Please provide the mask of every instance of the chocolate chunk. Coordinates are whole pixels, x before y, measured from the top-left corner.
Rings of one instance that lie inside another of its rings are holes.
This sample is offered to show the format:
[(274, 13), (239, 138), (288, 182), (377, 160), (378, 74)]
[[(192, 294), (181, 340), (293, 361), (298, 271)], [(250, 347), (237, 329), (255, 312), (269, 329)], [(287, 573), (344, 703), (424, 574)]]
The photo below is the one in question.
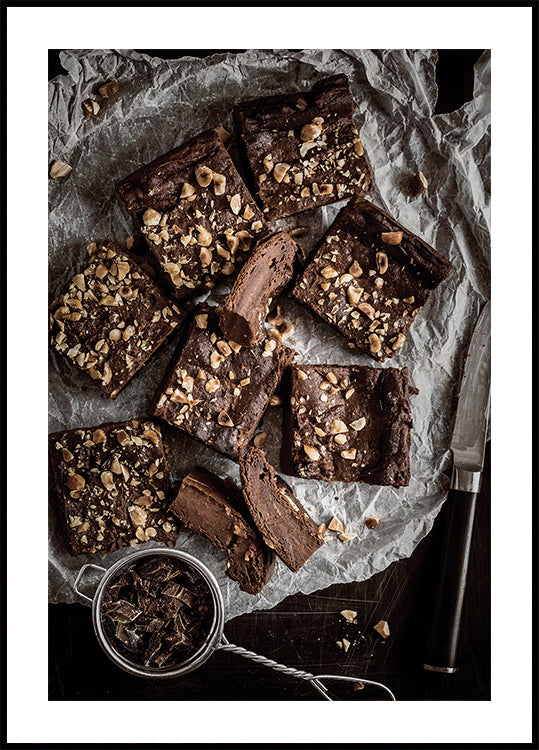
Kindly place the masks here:
[(163, 640), (161, 636), (158, 632), (154, 631), (151, 635), (147, 646), (144, 653), (144, 665), (149, 666), (155, 660), (157, 655), (161, 648)]
[(115, 633), (116, 638), (125, 644), (129, 644), (129, 636), (126, 631), (124, 622), (118, 622)]
[[(138, 619), (135, 626), (136, 630), (143, 632), (155, 632), (161, 630), (163, 623), (161, 619), (156, 617), (151, 616), (154, 613), (148, 613), (148, 609), (146, 607), (145, 612), (149, 614), (141, 615)], [(154, 602), (151, 602), (152, 606), (154, 606)]]
[(165, 604), (164, 602), (161, 607), (161, 612), (164, 618), (173, 618), (177, 616), (182, 606), (182, 602), (177, 599), (170, 597), (169, 596)]
[(125, 623), (131, 622), (137, 618), (142, 612), (126, 600), (120, 600), (112, 602), (103, 605), (103, 613), (116, 622)]
[(274, 549), (279, 556), (291, 570), (297, 571), (324, 542), (318, 531), (318, 527), (307, 513), (288, 485), (275, 474), (275, 470), (268, 462), (264, 451), (252, 447), (240, 462), (240, 472), (244, 496), (254, 522), (262, 535), (267, 545)]
[(142, 563), (139, 568), (140, 575), (151, 581), (158, 580), (163, 581), (168, 580), (171, 570), (171, 566), (166, 559), (158, 558), (153, 558), (146, 563)]
[(162, 591), (163, 595), (173, 597), (179, 597), (179, 596), (183, 589), (179, 584), (172, 582), (165, 586)]
[(186, 604), (188, 608), (192, 609), (194, 607), (197, 597), (197, 595), (188, 589), (181, 587), (180, 591), (177, 594), (178, 598), (185, 604)]

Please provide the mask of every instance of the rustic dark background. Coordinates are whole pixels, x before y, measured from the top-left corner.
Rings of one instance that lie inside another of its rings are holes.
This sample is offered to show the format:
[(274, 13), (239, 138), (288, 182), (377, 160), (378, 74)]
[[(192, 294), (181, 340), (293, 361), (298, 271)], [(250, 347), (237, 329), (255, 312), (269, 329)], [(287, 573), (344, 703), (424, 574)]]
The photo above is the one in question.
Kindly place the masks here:
[[(359, 676), (386, 683), (400, 700), (490, 700), (490, 451), (487, 446), (485, 475), (478, 503), (463, 619), (458, 674), (444, 675), (424, 672), (421, 667), (436, 584), (447, 509), (441, 511), (430, 534), (420, 543), (410, 558), (395, 563), (365, 582), (335, 585), (307, 596), (300, 594), (288, 598), (271, 610), (237, 617), (225, 625), (225, 634), (230, 641), (285, 664), (316, 673), (330, 673)], [(49, 605), (49, 700), (323, 700), (308, 684), (231, 654), (217, 651), (205, 665), (189, 675), (168, 681), (151, 681), (130, 676), (114, 666), (102, 652), (94, 636), (88, 607), (74, 605)], [(439, 50), (437, 77), (439, 92), (436, 113), (451, 112), (473, 97), (473, 65), (484, 50)], [(380, 700), (385, 695), (372, 687), (354, 692), (348, 683), (333, 683), (332, 696), (345, 700)], [(168, 59), (186, 55), (204, 57), (215, 50), (137, 50)], [(49, 79), (64, 72), (59, 62), (58, 50), (49, 50)], [(371, 628), (382, 618), (388, 621), (392, 635), (385, 642)], [(357, 611), (357, 625), (347, 624), (338, 613), (345, 608)], [(345, 655), (335, 644), (344, 637), (353, 644)]]

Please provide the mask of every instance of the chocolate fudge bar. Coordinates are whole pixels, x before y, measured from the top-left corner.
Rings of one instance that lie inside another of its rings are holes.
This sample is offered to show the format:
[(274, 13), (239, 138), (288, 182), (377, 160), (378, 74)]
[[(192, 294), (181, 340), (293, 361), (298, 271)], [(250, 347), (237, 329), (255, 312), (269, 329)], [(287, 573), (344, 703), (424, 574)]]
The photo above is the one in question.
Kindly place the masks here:
[(310, 92), (272, 96), (250, 101), (237, 105), (234, 110), (235, 124), (252, 173), (253, 182), (266, 217), (271, 220), (287, 216), (347, 198), (357, 193), (365, 196), (374, 189), (372, 174), (352, 115), (356, 106), (345, 75), (336, 75), (319, 81)]
[(94, 428), (86, 428), (54, 433), (49, 436), (49, 451), (53, 477), (56, 503), (65, 529), (70, 550), (73, 555), (98, 551), (103, 553), (149, 540), (172, 543), (177, 539), (177, 528), (172, 516), (165, 511), (169, 490), (169, 472), (159, 426), (151, 419), (137, 419), (126, 422), (103, 424)]
[(409, 455), (412, 421), (409, 398), (409, 383), (406, 369), (319, 365), (299, 365), (290, 367), (289, 437), (295, 474), (300, 477), (327, 481), (362, 482), (377, 485), (405, 486), (409, 484), (410, 474)]
[(225, 337), (245, 346), (251, 346), (263, 337), (262, 323), (267, 314), (272, 298), (281, 292), (293, 276), (295, 260), (301, 253), (299, 246), (286, 232), (280, 231), (261, 241), (243, 266), (227, 298), (219, 315), (220, 325)]
[(291, 292), (292, 296), (321, 317), (348, 340), (350, 348), (358, 348), (381, 362), (395, 355), (405, 342), (408, 331), (415, 317), (432, 292), (449, 274), (452, 264), (426, 243), (369, 201), (356, 196), (342, 209), (320, 243), (310, 261)]
[(253, 525), (240, 492), (232, 483), (224, 481), (209, 471), (196, 467), (183, 480), (177, 495), (169, 508), (185, 526), (194, 532), (207, 538), (212, 544), (228, 553), (226, 573), (230, 578), (238, 582), (241, 589), (252, 594), (258, 593), (270, 579), (273, 572), (275, 559), (274, 553), (264, 543)]
[(117, 189), (131, 215), (135, 221), (168, 282), (170, 293), (177, 299), (213, 288), (216, 282), (222, 278), (232, 276), (240, 267), (249, 253), (253, 240), (268, 231), (264, 218), (236, 169), (220, 138), (215, 131), (209, 130), (190, 140), (180, 147), (160, 157), (133, 173), (118, 184)]
[(252, 348), (246, 348), (222, 337), (215, 309), (203, 304), (197, 308), (184, 340), (180, 345), (157, 392), (151, 413), (224, 454), (236, 459), (242, 455), (286, 367), (292, 362), (295, 352), (274, 339), (267, 338)]
[(286, 565), (294, 572), (300, 569), (313, 553), (325, 543), (317, 526), (307, 513), (286, 482), (275, 475), (275, 470), (267, 460), (265, 452), (257, 448), (250, 448), (244, 458), (240, 459), (240, 470), (243, 494), (252, 517), (264, 540), (269, 547), (273, 548)]
[(185, 313), (167, 298), (148, 274), (128, 255), (122, 252), (112, 242), (101, 246), (91, 242), (88, 248), (89, 262), (84, 270), (74, 276), (70, 283), (50, 307), (51, 346), (67, 358), (79, 369), (91, 377), (99, 388), (111, 398), (115, 397), (166, 340), (185, 317)]

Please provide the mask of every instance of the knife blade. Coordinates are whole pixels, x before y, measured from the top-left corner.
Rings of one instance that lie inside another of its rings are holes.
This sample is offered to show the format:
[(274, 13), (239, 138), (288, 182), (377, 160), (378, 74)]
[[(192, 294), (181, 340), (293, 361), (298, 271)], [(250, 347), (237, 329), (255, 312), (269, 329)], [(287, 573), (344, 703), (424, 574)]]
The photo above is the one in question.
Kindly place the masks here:
[(490, 339), (491, 317), (491, 304), (489, 300), (484, 306), (475, 327), (469, 348), (461, 385), (451, 445), (454, 462), (454, 472), (452, 486), (468, 472), (472, 474), (480, 473), (483, 467), (490, 401), (490, 358), (491, 352)]
[(489, 300), (483, 308), (474, 329), (465, 364), (460, 390), (451, 445), (453, 456), (453, 471), (448, 499), (449, 511), (442, 554), (442, 564), (423, 668), (429, 671), (451, 674), (457, 671), (457, 654), (462, 610), (471, 545), (477, 495), (480, 488), (490, 410), (490, 347), (491, 306)]

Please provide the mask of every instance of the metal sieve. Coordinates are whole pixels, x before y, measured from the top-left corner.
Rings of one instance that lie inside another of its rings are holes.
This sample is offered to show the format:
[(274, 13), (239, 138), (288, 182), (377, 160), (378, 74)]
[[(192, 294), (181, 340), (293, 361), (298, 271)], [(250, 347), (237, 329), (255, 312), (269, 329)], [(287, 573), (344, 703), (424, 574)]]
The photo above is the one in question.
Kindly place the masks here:
[[(140, 677), (158, 679), (177, 677), (192, 671), (202, 665), (217, 650), (229, 651), (285, 674), (308, 681), (328, 702), (334, 700), (321, 680), (333, 680), (353, 682), (379, 687), (389, 694), (392, 701), (397, 700), (390, 689), (381, 683), (363, 678), (335, 675), (316, 675), (284, 665), (228, 642), (223, 632), (225, 619), (224, 600), (217, 581), (209, 569), (192, 555), (176, 549), (155, 549), (141, 550), (130, 553), (108, 568), (93, 564), (86, 564), (80, 569), (74, 584), (74, 589), (80, 597), (91, 605), (93, 626), (99, 644), (110, 659), (123, 670)], [(145, 557), (160, 557), (162, 556), (174, 557), (195, 570), (204, 580), (211, 595), (213, 606), (213, 617), (210, 629), (205, 641), (197, 651), (181, 663), (162, 669), (145, 667), (127, 658), (113, 647), (103, 628), (102, 617), (102, 607), (108, 587), (120, 573)], [(92, 598), (80, 591), (79, 586), (88, 569), (95, 569), (103, 573)]]

